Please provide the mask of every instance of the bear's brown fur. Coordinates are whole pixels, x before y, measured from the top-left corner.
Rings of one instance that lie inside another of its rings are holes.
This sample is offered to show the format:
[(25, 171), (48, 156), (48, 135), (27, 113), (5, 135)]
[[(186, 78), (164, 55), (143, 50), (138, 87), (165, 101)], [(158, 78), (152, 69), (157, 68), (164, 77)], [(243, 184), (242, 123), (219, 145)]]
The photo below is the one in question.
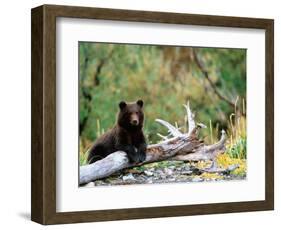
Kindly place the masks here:
[(122, 100), (119, 104), (119, 108), (120, 110), (117, 117), (117, 121), (115, 126), (97, 139), (89, 151), (88, 159), (88, 163), (92, 163), (103, 158), (112, 153), (118, 151), (122, 151), (126, 152), (130, 162), (134, 162), (136, 163), (144, 161), (146, 156), (146, 143), (144, 135), (142, 130), (144, 121), (143, 104), (143, 100), (138, 100), (137, 102), (131, 103), (127, 103)]

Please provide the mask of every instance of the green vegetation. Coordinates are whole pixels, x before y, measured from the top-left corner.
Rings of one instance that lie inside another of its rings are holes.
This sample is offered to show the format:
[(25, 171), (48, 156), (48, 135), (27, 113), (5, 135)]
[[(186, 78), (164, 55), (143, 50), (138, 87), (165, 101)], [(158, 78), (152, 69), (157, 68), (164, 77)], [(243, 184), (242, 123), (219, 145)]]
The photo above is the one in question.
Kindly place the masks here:
[[(144, 108), (146, 117), (144, 131), (149, 143), (157, 143), (161, 139), (157, 134), (165, 134), (167, 130), (155, 122), (155, 118), (160, 118), (185, 129), (186, 118), (183, 104), (190, 100), (192, 109), (196, 112), (196, 120), (210, 127), (199, 133), (207, 145), (215, 142), (219, 139), (221, 129), (225, 129), (228, 135), (227, 151), (219, 161), (223, 165), (238, 161), (244, 165), (235, 171), (238, 175), (245, 173), (246, 169), (246, 94), (246, 50), (242, 49), (208, 48), (175, 47), (167, 46), (137, 45), (110, 44), (79, 42), (79, 95), (80, 107), (79, 111), (80, 139), (80, 164), (86, 164), (87, 150), (93, 141), (99, 136), (114, 125), (119, 102), (123, 100), (128, 101), (134, 101), (141, 98), (146, 103)], [(165, 162), (156, 163), (155, 167), (165, 167)]]

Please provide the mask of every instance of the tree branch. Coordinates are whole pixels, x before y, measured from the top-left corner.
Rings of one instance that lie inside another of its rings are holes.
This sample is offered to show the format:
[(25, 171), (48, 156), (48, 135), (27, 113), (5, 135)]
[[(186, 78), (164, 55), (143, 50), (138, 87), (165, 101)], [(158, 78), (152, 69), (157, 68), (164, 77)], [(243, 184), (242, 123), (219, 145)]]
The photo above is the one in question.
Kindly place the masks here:
[(99, 76), (103, 67), (110, 58), (112, 57), (113, 53), (113, 49), (112, 49), (106, 58), (102, 58), (98, 64), (95, 72), (93, 76), (94, 80), (94, 85), (97, 86), (101, 83), (100, 82)]
[(234, 103), (220, 93), (217, 89), (215, 85), (209, 76), (209, 74), (207, 70), (205, 68), (202, 62), (199, 59), (196, 51), (193, 47), (193, 54), (194, 60), (196, 64), (199, 69), (203, 74), (209, 83), (213, 90), (216, 95), (222, 100), (229, 104), (230, 106), (235, 107), (235, 103)]

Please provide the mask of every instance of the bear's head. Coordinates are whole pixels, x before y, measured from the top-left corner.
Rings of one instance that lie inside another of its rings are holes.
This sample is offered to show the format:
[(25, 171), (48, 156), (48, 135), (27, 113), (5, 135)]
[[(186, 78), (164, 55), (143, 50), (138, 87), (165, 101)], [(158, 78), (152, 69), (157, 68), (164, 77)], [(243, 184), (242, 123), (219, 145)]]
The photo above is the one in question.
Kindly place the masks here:
[(119, 104), (120, 112), (119, 110), (118, 117), (118, 125), (128, 130), (137, 130), (142, 128), (143, 126), (144, 118), (144, 114), (142, 109), (144, 104), (142, 100), (138, 100), (138, 101), (132, 103), (128, 103), (124, 101), (121, 101)]

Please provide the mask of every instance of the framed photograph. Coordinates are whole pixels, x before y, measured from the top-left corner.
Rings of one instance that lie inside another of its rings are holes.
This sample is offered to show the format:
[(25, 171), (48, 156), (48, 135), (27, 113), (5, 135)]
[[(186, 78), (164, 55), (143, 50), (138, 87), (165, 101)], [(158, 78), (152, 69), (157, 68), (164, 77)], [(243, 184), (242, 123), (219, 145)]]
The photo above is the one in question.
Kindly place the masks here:
[(125, 10), (49, 5), (44, 5), (32, 9), (32, 191), (31, 219), (42, 224), (51, 224), (179, 216), (252, 211), (273, 210), (274, 206), (274, 86), (273, 68), (274, 62), (274, 20), (268, 19), (248, 18)]

